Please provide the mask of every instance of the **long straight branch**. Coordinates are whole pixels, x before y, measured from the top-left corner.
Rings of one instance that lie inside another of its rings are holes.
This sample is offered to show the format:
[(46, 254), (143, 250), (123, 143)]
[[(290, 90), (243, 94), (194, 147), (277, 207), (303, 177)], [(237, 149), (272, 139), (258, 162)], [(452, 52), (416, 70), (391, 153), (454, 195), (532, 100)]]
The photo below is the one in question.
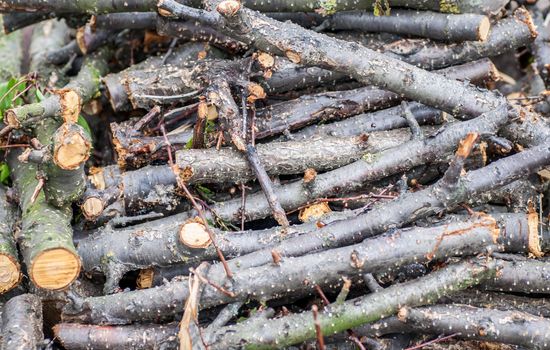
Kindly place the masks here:
[[(244, 42), (254, 43), (255, 47), (262, 50), (286, 55), (291, 61), (302, 64), (328, 67), (336, 71), (347, 73), (359, 81), (402, 94), (407, 98), (441, 109), (453, 114), (475, 116), (495, 108), (501, 103), (501, 99), (488, 91), (480, 91), (476, 88), (446, 79), (436, 74), (427, 72), (396, 59), (391, 58), (354, 43), (350, 43), (310, 31), (291, 23), (283, 24), (259, 13), (245, 8), (241, 8), (241, 4), (233, 0), (228, 0), (220, 3), (213, 3), (212, 9), (218, 4), (217, 13), (221, 13), (216, 22), (217, 29)], [(163, 0), (159, 2), (160, 14), (188, 19), (193, 17), (188, 8), (172, 0)], [(200, 17), (192, 19), (201, 21)]]
[[(376, 293), (350, 300), (342, 304), (332, 304), (326, 307), (319, 315), (319, 322), (323, 334), (335, 334), (365, 323), (373, 322), (381, 318), (385, 315), (396, 313), (404, 305), (410, 306), (423, 305), (432, 303), (442, 296), (478, 283), (495, 273), (496, 262), (467, 261), (460, 264), (449, 266), (431, 274), (413, 281), (392, 286)], [(296, 344), (309, 339), (315, 339), (316, 334), (313, 319), (308, 311), (300, 314), (293, 314), (277, 319), (244, 322), (233, 326), (229, 326), (219, 329), (214, 340), (210, 345), (212, 349), (229, 349), (239, 347), (273, 349)]]

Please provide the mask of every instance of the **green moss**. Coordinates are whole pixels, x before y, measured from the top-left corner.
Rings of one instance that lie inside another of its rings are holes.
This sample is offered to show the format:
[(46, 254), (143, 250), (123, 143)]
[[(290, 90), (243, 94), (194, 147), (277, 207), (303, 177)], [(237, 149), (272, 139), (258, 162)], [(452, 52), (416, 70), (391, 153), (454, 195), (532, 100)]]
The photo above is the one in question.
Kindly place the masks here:
[(363, 155), (362, 160), (370, 164), (375, 162), (379, 157), (379, 155), (378, 154), (366, 153), (367, 154)]
[[(319, 320), (323, 334), (329, 336), (363, 324), (375, 322), (383, 317), (394, 314), (404, 305), (417, 306), (434, 303), (441, 297), (477, 284), (482, 280), (495, 275), (495, 264), (490, 262), (486, 265), (473, 266), (472, 263), (465, 262), (457, 265), (453, 265), (415, 281), (408, 282), (385, 289), (376, 296), (365, 296), (337, 305), (333, 304), (319, 314)], [(308, 339), (314, 339), (316, 335), (312, 317), (309, 311), (279, 319), (273, 320), (271, 334), (267, 335), (269, 341), (262, 344), (256, 344), (259, 329), (254, 320), (237, 325), (231, 329), (232, 334), (237, 334), (231, 341), (245, 343), (244, 348), (249, 349), (269, 349), (282, 347), (300, 343)], [(290, 325), (300, 325), (297, 327), (290, 327)]]
[(373, 11), (375, 16), (389, 16), (391, 12), (390, 5), (388, 0), (376, 0), (373, 6), (374, 7)]
[(457, 14), (461, 13), (460, 9), (458, 6), (457, 2), (453, 0), (440, 0), (440, 12), (447, 13), (452, 13)]
[(337, 0), (320, 0), (319, 4), (320, 8), (315, 11), (325, 16), (334, 14), (337, 10)]

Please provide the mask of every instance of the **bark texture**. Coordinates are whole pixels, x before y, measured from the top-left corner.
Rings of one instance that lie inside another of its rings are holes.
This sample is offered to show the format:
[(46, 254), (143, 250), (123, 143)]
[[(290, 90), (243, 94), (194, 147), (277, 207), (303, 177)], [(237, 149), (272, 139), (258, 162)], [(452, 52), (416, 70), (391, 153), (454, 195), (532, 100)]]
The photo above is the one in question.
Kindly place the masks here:
[[(83, 269), (90, 272), (95, 271), (101, 271), (108, 278), (104, 289), (110, 293), (117, 287), (120, 279), (126, 272), (156, 266), (168, 266), (180, 264), (181, 268), (180, 276), (185, 271), (184, 266), (192, 266), (200, 262), (216, 259), (217, 253), (212, 243), (203, 248), (194, 248), (187, 245), (180, 238), (181, 229), (188, 223), (168, 218), (161, 224), (150, 225), (146, 223), (125, 229), (115, 229), (107, 228), (99, 230), (96, 234), (80, 241), (78, 245), (78, 250), (83, 262)], [(281, 239), (282, 230), (278, 228), (237, 232), (226, 232), (219, 230), (214, 230), (217, 245), (226, 257), (234, 257), (277, 244)], [(316, 222), (293, 226), (287, 229), (286, 238), (300, 235), (315, 230), (318, 221), (326, 224), (341, 219), (352, 217), (355, 213), (350, 211), (328, 215)], [(126, 242), (118, 245), (114, 242)]]
[[(342, 304), (334, 304), (327, 306), (319, 316), (319, 322), (324, 335), (334, 334), (364, 323), (373, 322), (387, 315), (395, 313), (404, 305), (412, 306), (432, 303), (444, 294), (451, 293), (475, 284), (494, 273), (495, 263), (486, 263), (467, 262), (457, 265), (452, 265), (417, 280), (392, 286), (376, 293), (350, 300)], [(256, 321), (252, 320), (233, 326), (224, 327), (215, 333), (215, 340), (210, 344), (212, 349), (236, 349), (240, 348), (253, 349), (263, 348), (268, 349), (281, 347), (299, 343), (308, 339), (314, 339), (316, 335), (313, 319), (310, 313), (306, 312), (266, 321), (262, 319)]]
[(489, 341), (495, 341), (501, 343), (517, 345), (531, 349), (550, 349), (550, 336), (548, 332), (550, 328), (550, 320), (517, 311), (501, 311), (461, 305), (438, 305), (421, 308), (407, 308), (399, 312), (399, 318), (414, 329), (434, 334), (460, 333), (459, 338)]
[(62, 323), (54, 326), (54, 332), (56, 337), (65, 348), (76, 350), (103, 349), (115, 348), (122, 350), (147, 350), (151, 349), (174, 350), (179, 349), (179, 345), (177, 340), (178, 324), (174, 323), (165, 325), (144, 325), (120, 326), (103, 326), (83, 325), (67, 323)]
[[(410, 139), (410, 132), (405, 128), (383, 132), (374, 132), (367, 136), (365, 135), (349, 138), (322, 137), (310, 139), (306, 141), (292, 141), (258, 145), (258, 154), (268, 174), (273, 176), (282, 175), (303, 174), (308, 168), (322, 172), (343, 166), (359, 159), (366, 153), (374, 153), (400, 145)], [(98, 217), (104, 209), (117, 200), (122, 199), (127, 213), (138, 212), (166, 203), (168, 212), (175, 210), (178, 197), (173, 190), (176, 185), (176, 178), (171, 168), (166, 166), (148, 166), (121, 174), (111, 185), (100, 190), (95, 185), (89, 186), (83, 198), (82, 207), (87, 218), (92, 220)], [(219, 149), (194, 149), (177, 151), (175, 160), (188, 184), (217, 184), (240, 183), (255, 179), (255, 174), (249, 167), (245, 157), (237, 151), (227, 148)]]
[(72, 229), (70, 223), (72, 216), (72, 211), (70, 207), (56, 208), (47, 202), (43, 192), (39, 193), (33, 202), (33, 194), (39, 182), (36, 178), (37, 170), (36, 166), (30, 163), (25, 164), (18, 161), (17, 156), (20, 152), (12, 152), (8, 159), (15, 187), (19, 193), (22, 216), (22, 222), (21, 233), (18, 239), (20, 248), (22, 253), (29, 277), (34, 284), (40, 288), (57, 290), (64, 288), (73, 282), (80, 272), (80, 261), (72, 240)]
[(16, 247), (14, 234), (15, 234), (16, 223), (19, 217), (17, 210), (13, 204), (9, 202), (5, 187), (0, 186), (0, 295), (12, 289), (18, 285), (22, 277)]
[(484, 57), (491, 57), (510, 52), (525, 46), (529, 46), (537, 36), (538, 32), (532, 23), (530, 16), (526, 11), (520, 9), (515, 15), (496, 22), (492, 27), (485, 41), (471, 41), (453, 44), (439, 43), (427, 40), (403, 39), (388, 45), (384, 46), (384, 53), (400, 59), (413, 65), (427, 69), (436, 69), (480, 59)]
[(42, 301), (38, 296), (31, 294), (24, 294), (11, 298), (4, 306), (2, 312), (2, 322), (0, 348), (4, 350), (22, 350), (37, 349), (41, 348), (44, 337), (42, 329), (43, 322), (42, 313)]
[(503, 267), (496, 279), (488, 280), (484, 288), (498, 291), (519, 293), (532, 294), (550, 294), (550, 267), (546, 261), (526, 260), (524, 261), (506, 261), (502, 263)]
[[(253, 43), (257, 49), (285, 55), (297, 63), (330, 67), (334, 70), (349, 74), (359, 81), (377, 86), (403, 95), (408, 98), (458, 115), (463, 114), (475, 116), (497, 107), (500, 99), (493, 95), (448, 79), (436, 74), (427, 72), (359, 45), (328, 37), (319, 33), (314, 33), (291, 23), (282, 23), (256, 12), (242, 8), (224, 17), (217, 12), (210, 12), (208, 16), (199, 16), (188, 8), (170, 0), (165, 0), (158, 5), (165, 15), (195, 19), (223, 29), (230, 35), (246, 43)], [(309, 45), (313, 41), (317, 45)]]
[(77, 76), (70, 81), (64, 88), (55, 92), (50, 96), (40, 102), (25, 105), (8, 110), (5, 117), (8, 124), (16, 129), (26, 125), (26, 121), (30, 119), (59, 117), (62, 121), (75, 123), (78, 119), (82, 104), (90, 100), (98, 93), (99, 89), (100, 79), (108, 70), (107, 61), (112, 53), (110, 49), (104, 48), (89, 57), (83, 65)]
[(487, 37), (490, 27), (490, 23), (488, 17), (474, 14), (448, 15), (434, 12), (403, 10), (396, 9), (391, 11), (389, 15), (377, 16), (371, 12), (343, 12), (337, 13), (329, 17), (322, 25), (323, 28), (327, 28), (331, 30), (352, 30), (368, 32), (385, 32), (410, 36), (419, 36), (439, 40), (454, 41), (458, 42), (467, 41), (484, 41)]
[[(458, 223), (456, 227), (443, 226), (426, 229), (403, 230), (390, 235), (365, 240), (363, 243), (333, 250), (291, 258), (300, 254), (288, 253), (289, 249), (284, 250), (281, 244), (229, 261), (232, 271), (238, 271), (232, 280), (227, 280), (220, 265), (212, 266), (207, 275), (208, 280), (229, 290), (233, 295), (222, 294), (217, 289), (207, 286), (201, 297), (201, 309), (237, 300), (245, 300), (249, 298), (264, 300), (278, 298), (291, 292), (294, 296), (313, 293), (315, 284), (322, 286), (335, 285), (343, 275), (352, 277), (366, 273), (395, 268), (417, 261), (428, 261), (432, 259), (443, 259), (454, 254), (465, 255), (473, 254), (493, 245), (497, 239), (499, 230), (494, 219), (485, 217), (476, 223)], [(89, 323), (124, 323), (139, 319), (155, 319), (161, 315), (164, 317), (181, 309), (181, 304), (167, 301), (175, 295), (188, 295), (187, 282), (175, 281), (161, 287), (105, 297), (84, 299), (76, 310), (66, 309), (68, 319)], [(347, 219), (323, 226), (324, 228), (286, 239), (283, 243), (291, 242), (295, 245), (304, 238), (333, 228), (330, 234), (334, 237), (342, 234), (333, 224), (345, 224)], [(284, 258), (277, 265), (267, 264), (271, 259), (271, 250), (276, 250)], [(164, 303), (158, 303), (148, 295), (163, 295)], [(127, 312), (128, 303), (139, 306)], [(481, 235), (485, 236), (481, 240), (484, 244), (484, 248), (479, 245)], [(361, 231), (353, 231), (356, 236)], [(468, 243), (469, 236), (474, 240)], [(307, 276), (305, 280), (301, 276)]]

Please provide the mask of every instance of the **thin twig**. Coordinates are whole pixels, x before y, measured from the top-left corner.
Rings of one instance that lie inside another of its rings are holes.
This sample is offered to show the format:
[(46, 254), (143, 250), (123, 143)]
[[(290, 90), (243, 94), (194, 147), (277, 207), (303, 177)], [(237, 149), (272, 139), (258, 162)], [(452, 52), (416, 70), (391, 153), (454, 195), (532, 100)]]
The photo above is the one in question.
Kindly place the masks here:
[(247, 141), (248, 137), (248, 132), (247, 128), (248, 124), (247, 122), (248, 117), (247, 110), (248, 106), (247, 99), (247, 93), (244, 87), (242, 90), (241, 98), (242, 108), (242, 118), (243, 120), (242, 133)]
[(344, 276), (342, 278), (344, 282), (341, 290), (337, 297), (335, 303), (340, 304), (344, 303), (347, 298), (348, 295), (352, 284), (351, 279), (348, 278)]
[(134, 130), (136, 131), (140, 131), (152, 120), (160, 114), (161, 110), (160, 106), (156, 105), (134, 125)]
[(44, 176), (38, 175), (38, 182), (32, 194), (30, 201), (31, 204), (34, 204), (40, 192), (44, 186), (45, 182)]
[(207, 284), (211, 286), (222, 293), (230, 297), (236, 297), (236, 294), (228, 290), (209, 280), (203, 276), (194, 269), (190, 267), (190, 271), (194, 273), (201, 281), (202, 283)]
[(317, 338), (318, 348), (320, 350), (325, 350), (325, 346), (322, 332), (320, 323), (318, 319), (318, 309), (317, 305), (314, 304), (312, 307), (313, 316)]
[(13, 103), (20, 97), (30, 90), (30, 89), (34, 86), (30, 84), (26, 86), (25, 89), (13, 97), (11, 101)]
[(320, 297), (323, 302), (324, 306), (326, 306), (330, 304), (330, 302), (324, 293), (321, 288), (317, 283), (315, 286), (315, 289), (317, 293), (318, 293)]
[(365, 284), (372, 294), (380, 291), (384, 289), (378, 282), (372, 273), (368, 273), (363, 275), (363, 277)]
[[(373, 200), (361, 208), (361, 210), (359, 210), (358, 214), (364, 213), (366, 211), (379, 200), (375, 198)], [(379, 195), (382, 195), (393, 188), (395, 186), (393, 185), (389, 185), (389, 186), (380, 192)]]
[(450, 339), (455, 337), (461, 333), (455, 333), (448, 336), (442, 337), (437, 338), (432, 340), (418, 345), (413, 347), (406, 348), (405, 350), (417, 350), (429, 345), (442, 342)]
[(219, 248), (216, 242), (215, 236), (209, 226), (205, 215), (202, 209), (197, 203), (185, 184), (179, 175), (179, 168), (175, 164), (172, 157), (172, 153), (171, 144), (167, 137), (166, 132), (164, 125), (161, 125), (161, 131), (164, 138), (168, 155), (170, 167), (174, 173), (178, 186), (183, 190), (187, 197), (191, 202), (193, 206), (199, 215), (219, 258), (222, 263), (226, 274), (229, 279), (232, 279), (233, 275), (223, 254)]
[(246, 204), (246, 187), (243, 182), (240, 186), (241, 188), (241, 207), (240, 211), (241, 217), (241, 231), (244, 231), (245, 222), (246, 214), (245, 216), (246, 210), (245, 208)]
[(408, 124), (409, 128), (411, 132), (411, 139), (414, 140), (420, 140), (424, 139), (424, 136), (421, 128), (419, 124), (406, 101), (402, 101), (401, 105), (402, 111), (402, 115), (406, 120)]
[(0, 149), (9, 148), (27, 147), (31, 146), (28, 144), (11, 144), (9, 145), (4, 145), (0, 146)]
[(178, 38), (173, 38), (171, 42), (167, 51), (162, 60), (162, 65), (164, 65), (169, 57), (172, 53), (178, 41)]
[(349, 330), (347, 331), (349, 339), (354, 343), (355, 343), (360, 350), (366, 350), (365, 346), (362, 343), (352, 330)]
[(4, 128), (0, 130), (0, 138), (10, 133), (14, 128), (15, 127), (9, 126), (5, 126)]
[(282, 207), (274, 191), (272, 182), (263, 166), (262, 166), (255, 147), (249, 143), (246, 147), (246, 153), (249, 164), (254, 171), (257, 179), (261, 186), (272, 212), (274, 219), (284, 228), (288, 228), (290, 224)]
[(183, 94), (166, 96), (162, 95), (148, 95), (144, 94), (144, 95), (136, 94), (132, 95), (136, 98), (145, 99), (150, 99), (162, 101), (165, 103), (176, 102), (181, 99), (195, 96), (201, 92), (197, 90), (191, 92)]
[(254, 105), (251, 105), (250, 108), (251, 113), (250, 130), (250, 140), (252, 145), (255, 146), (256, 128), (256, 109)]
[(28, 80), (27, 78), (23, 78), (25, 79), (20, 80), (16, 83), (5, 93), (0, 98), (0, 102), (1, 102), (15, 89), (22, 83), (26, 83)]
[(204, 337), (203, 330), (200, 325), (197, 319), (195, 319), (193, 320), (198, 331), (198, 334), (202, 344), (204, 346), (205, 350), (209, 350), (210, 348), (208, 344), (207, 345), (206, 340)]

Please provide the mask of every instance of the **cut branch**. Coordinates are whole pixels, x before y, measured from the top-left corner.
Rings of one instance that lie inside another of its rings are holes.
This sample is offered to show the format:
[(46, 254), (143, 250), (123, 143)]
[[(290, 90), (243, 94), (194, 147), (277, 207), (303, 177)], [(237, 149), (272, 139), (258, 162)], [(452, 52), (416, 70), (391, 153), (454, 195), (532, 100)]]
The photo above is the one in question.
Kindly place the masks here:
[[(130, 88), (130, 83), (137, 80), (139, 82), (139, 77), (144, 78), (147, 82), (149, 78), (150, 80), (160, 79), (162, 81), (165, 76), (166, 70), (176, 71), (176, 67), (184, 67), (191, 62), (196, 62), (199, 52), (205, 50), (204, 44), (200, 43), (189, 43), (177, 47), (166, 60), (165, 64), (172, 67), (164, 67), (162, 57), (151, 57), (118, 73), (112, 73), (104, 77), (103, 79), (112, 108), (117, 112), (130, 110), (132, 106), (131, 101), (137, 98), (130, 98), (132, 91)], [(223, 57), (222, 53), (218, 50), (214, 48), (207, 48), (207, 53), (214, 57)], [(160, 84), (165, 87), (170, 83), (176, 82), (175, 78)], [(181, 68), (187, 72), (188, 68)], [(155, 74), (158, 70), (162, 74)], [(158, 92), (153, 93), (158, 95)]]
[(83, 325), (67, 323), (56, 324), (53, 329), (55, 336), (65, 348), (77, 350), (114, 348), (122, 350), (139, 350), (154, 349), (175, 350), (179, 350), (179, 345), (176, 340), (178, 331), (178, 324), (174, 323), (163, 325), (148, 325), (114, 326), (101, 326)]
[[(368, 137), (362, 136), (347, 138), (320, 137), (301, 141), (291, 141), (257, 145), (258, 155), (263, 161), (263, 165), (269, 175), (287, 175), (304, 173), (308, 168), (322, 172), (343, 166), (359, 159), (366, 154), (372, 154), (401, 145), (410, 139), (410, 133), (406, 128), (384, 132), (372, 132)], [(163, 205), (176, 209), (177, 195), (171, 191), (177, 180), (168, 166), (147, 166), (140, 169), (125, 172), (110, 181), (109, 185), (98, 186), (90, 183), (82, 202), (82, 209), (88, 220), (94, 220), (111, 204), (119, 199), (123, 200), (126, 213), (138, 212), (146, 208), (156, 208)], [(228, 148), (195, 150), (183, 150), (176, 152), (176, 164), (180, 170), (180, 174), (188, 184), (219, 183), (235, 183), (252, 180), (255, 176), (243, 155), (237, 151)], [(103, 184), (105, 179), (101, 172), (92, 176)], [(127, 160), (132, 157), (126, 152)], [(109, 173), (108, 167), (104, 172)], [(135, 159), (143, 155), (136, 155)]]
[[(285, 210), (294, 210), (318, 198), (334, 196), (341, 194), (343, 189), (350, 192), (360, 189), (366, 182), (378, 180), (391, 175), (405, 171), (422, 164), (432, 163), (454, 150), (456, 146), (469, 132), (494, 133), (507, 119), (504, 108), (470, 121), (452, 124), (446, 127), (432, 137), (424, 140), (414, 140), (392, 149), (387, 150), (380, 153), (367, 154), (360, 160), (340, 168), (317, 176), (315, 181), (304, 191), (303, 181), (297, 181), (278, 187), (276, 192), (281, 204)], [(263, 218), (269, 215), (269, 208), (262, 194), (252, 194), (247, 196), (247, 205), (246, 212), (247, 220), (253, 220)], [(240, 217), (240, 200), (226, 201), (223, 205), (214, 205), (213, 209), (219, 217), (229, 221), (238, 221)]]
[(544, 349), (550, 345), (550, 335), (546, 330), (550, 328), (550, 320), (517, 311), (500, 311), (460, 305), (438, 305), (422, 308), (404, 308), (399, 311), (399, 318), (414, 330), (438, 335), (443, 334), (458, 333), (458, 337), (465, 339), (472, 339), (518, 345), (533, 349)]
[(550, 304), (547, 298), (533, 298), (526, 296), (522, 296), (497, 292), (489, 292), (473, 289), (454, 294), (452, 297), (443, 298), (440, 302), (446, 303), (468, 305), (476, 307), (496, 309), (503, 311), (519, 311), (524, 312), (541, 317), (550, 317)]
[[(323, 333), (329, 335), (341, 332), (361, 324), (373, 322), (389, 314), (396, 313), (402, 305), (415, 306), (433, 303), (440, 297), (458, 292), (463, 289), (476, 284), (495, 273), (495, 263), (466, 262), (461, 264), (449, 266), (417, 280), (393, 286), (374, 294), (358, 298), (339, 304), (330, 304), (319, 315), (319, 323)], [(256, 345), (266, 348), (277, 348), (282, 346), (295, 344), (308, 339), (315, 339), (316, 335), (313, 319), (308, 311), (301, 314), (294, 314), (275, 319), (266, 320), (262, 317), (251, 318), (247, 321), (213, 330), (209, 339), (209, 349), (225, 349)], [(76, 349), (99, 348), (108, 344), (116, 344), (122, 349), (147, 349), (162, 345), (169, 349), (177, 349), (175, 334), (177, 333), (177, 324), (159, 325), (98, 326), (64, 323), (54, 327), (55, 335), (65, 346)], [(117, 339), (117, 343), (111, 342)]]
[[(101, 271), (106, 275), (107, 279), (105, 290), (111, 291), (117, 286), (120, 279), (126, 272), (156, 266), (167, 266), (184, 263), (189, 266), (217, 258), (217, 252), (211, 242), (201, 248), (195, 248), (186, 244), (181, 238), (182, 231), (193, 226), (194, 221), (184, 222), (169, 217), (161, 224), (154, 222), (153, 226), (146, 223), (134, 228), (118, 229), (105, 228), (79, 242), (78, 250), (83, 262), (83, 269), (90, 272), (95, 271)], [(233, 233), (213, 229), (215, 234), (217, 245), (226, 257), (234, 257), (277, 244), (281, 236), (281, 229), (276, 227), (271, 229)], [(288, 227), (286, 237), (291, 237), (315, 230), (317, 222)], [(323, 218), (321, 222), (327, 224), (339, 219), (343, 219), (353, 216), (354, 212), (343, 212), (330, 215)], [(179, 275), (183, 274), (185, 270), (179, 268)], [(162, 281), (162, 276), (153, 277), (157, 280)], [(127, 244), (115, 244), (115, 242), (127, 242)], [(153, 286), (160, 283), (152, 282)]]
[(22, 223), (21, 234), (18, 240), (30, 280), (39, 288), (54, 290), (65, 288), (75, 280), (80, 271), (80, 261), (72, 240), (72, 230), (70, 223), (72, 216), (72, 210), (68, 205), (57, 209), (47, 202), (43, 192), (39, 193), (34, 202), (32, 200), (33, 193), (38, 181), (36, 177), (37, 170), (35, 165), (30, 163), (24, 164), (17, 160), (18, 152), (11, 152), (8, 159), (15, 187), (19, 193), (22, 216)]
[(95, 0), (74, 2), (70, 0), (66, 0), (51, 2), (44, 2), (40, 0), (25, 0), (24, 2), (17, 0), (8, 0), (0, 2), (0, 10), (7, 12), (54, 12), (57, 14), (69, 13), (76, 14), (98, 14), (116, 12), (124, 12), (133, 11), (146, 12), (155, 10), (156, 1), (148, 0)]
[(19, 284), (22, 276), (15, 243), (15, 225), (18, 215), (16, 208), (8, 201), (6, 190), (3, 186), (0, 186), (0, 295), (10, 290)]
[(34, 120), (44, 118), (60, 117), (64, 122), (75, 123), (78, 119), (82, 104), (87, 102), (95, 96), (99, 90), (100, 77), (107, 72), (107, 60), (112, 52), (108, 49), (102, 49), (87, 59), (77, 76), (68, 84), (62, 89), (58, 90), (41, 102), (25, 105), (11, 109), (6, 112), (5, 118), (8, 124), (16, 129), (26, 125), (29, 119)]
[(484, 284), (484, 288), (491, 290), (530, 294), (550, 294), (550, 285), (548, 282), (550, 274), (550, 267), (547, 262), (534, 260), (527, 260), (523, 261), (502, 261), (503, 267), (496, 278), (489, 280)]
[[(200, 308), (206, 308), (225, 303), (252, 298), (262, 300), (277, 298), (291, 294), (294, 298), (314, 293), (316, 285), (325, 286), (338, 284), (342, 275), (351, 277), (394, 268), (415, 262), (423, 262), (433, 260), (442, 260), (457, 253), (467, 255), (477, 254), (493, 246), (498, 239), (499, 230), (493, 218), (483, 216), (471, 222), (464, 222), (430, 228), (405, 229), (390, 235), (368, 239), (359, 244), (292, 258), (292, 254), (284, 254), (278, 265), (270, 264), (271, 254), (265, 255), (264, 250), (229, 261), (232, 270), (237, 271), (231, 280), (227, 279), (220, 265), (211, 266), (207, 279), (217, 285), (229, 288), (235, 295), (227, 295), (214, 288), (207, 286), (201, 297)], [(181, 311), (181, 306), (168, 300), (176, 295), (180, 298), (189, 294), (187, 281), (175, 281), (161, 287), (104, 297), (84, 299), (84, 306), (75, 310), (65, 309), (66, 319), (90, 323), (124, 323), (139, 319), (144, 320)], [(327, 225), (320, 229), (286, 239), (283, 243), (301, 241), (306, 237), (317, 235), (328, 228), (333, 228), (331, 236), (342, 235), (334, 225), (338, 223), (346, 226), (348, 219)], [(139, 306), (129, 312), (127, 307), (128, 303)], [(354, 228), (352, 230), (355, 235), (360, 231)], [(92, 240), (87, 246), (94, 245)], [(264, 249), (270, 251), (271, 247)], [(157, 298), (150, 297), (155, 294)]]
[(425, 40), (404, 39), (384, 46), (383, 51), (387, 54), (413, 65), (427, 69), (436, 69), (468, 62), (486, 57), (492, 57), (513, 51), (530, 44), (536, 38), (538, 33), (531, 20), (529, 13), (525, 10), (520, 8), (514, 15), (496, 22), (492, 27), (485, 41), (446, 44)]
[[(332, 304), (325, 308), (319, 315), (319, 323), (324, 334), (335, 334), (365, 323), (373, 322), (389, 314), (396, 313), (402, 305), (413, 306), (432, 303), (442, 296), (478, 283), (494, 273), (495, 263), (466, 262), (458, 265), (452, 265), (429, 275), (407, 283), (394, 285), (379, 292), (351, 300), (342, 304)], [(310, 339), (315, 339), (316, 334), (313, 320), (309, 311), (299, 314), (294, 314), (276, 319), (272, 319), (266, 324), (265, 320), (244, 322), (236, 325), (222, 328), (217, 332), (214, 340), (210, 345), (211, 349), (225, 349), (238, 346), (259, 347), (269, 349), (292, 345)]]
[[(502, 102), (500, 98), (488, 92), (482, 92), (472, 86), (465, 85), (445, 78), (434, 73), (427, 72), (396, 59), (391, 58), (356, 44), (347, 42), (309, 31), (292, 23), (283, 24), (259, 13), (241, 7), (240, 3), (228, 1), (227, 6), (231, 2), (237, 10), (227, 14), (211, 13), (215, 20), (215, 26), (233, 37), (246, 43), (253, 43), (257, 49), (285, 55), (295, 63), (328, 67), (340, 72), (349, 74), (359, 81), (377, 86), (403, 95), (407, 98), (445, 111), (451, 114), (476, 116), (495, 108)], [(172, 0), (159, 1), (159, 10), (165, 15), (205, 21), (202, 17), (193, 15), (189, 8)], [(313, 41), (317, 45), (310, 45)]]
[(3, 306), (2, 315), (0, 346), (2, 349), (19, 350), (38, 349), (43, 345), (44, 337), (42, 329), (43, 325), (42, 300), (37, 296), (32, 294), (22, 294), (11, 299)]
[(431, 38), (437, 40), (442, 40), (459, 42), (466, 41), (486, 41), (490, 28), (489, 18), (483, 15), (469, 14), (465, 14), (451, 15), (433, 12), (421, 12), (417, 11), (392, 9), (389, 15), (377, 16), (371, 12), (345, 12), (333, 14), (322, 25), (323, 28), (327, 28), (331, 30), (352, 30), (368, 32), (386, 32), (390, 33)]

